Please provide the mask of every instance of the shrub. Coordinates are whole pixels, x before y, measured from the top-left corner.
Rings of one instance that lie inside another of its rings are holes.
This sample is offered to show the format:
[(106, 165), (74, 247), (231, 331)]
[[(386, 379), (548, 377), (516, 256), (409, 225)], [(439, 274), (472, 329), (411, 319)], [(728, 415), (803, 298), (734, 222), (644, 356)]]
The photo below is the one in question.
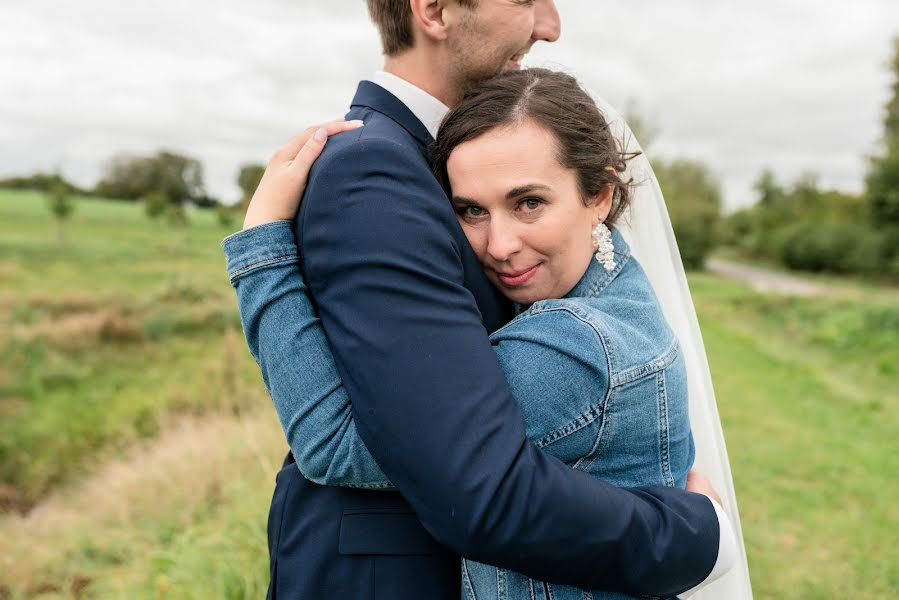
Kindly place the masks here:
[(783, 240), (780, 256), (785, 265), (794, 269), (813, 271), (847, 272), (852, 271), (873, 272), (883, 267), (882, 248), (882, 237), (867, 227), (854, 223), (831, 223), (806, 223), (793, 228)]

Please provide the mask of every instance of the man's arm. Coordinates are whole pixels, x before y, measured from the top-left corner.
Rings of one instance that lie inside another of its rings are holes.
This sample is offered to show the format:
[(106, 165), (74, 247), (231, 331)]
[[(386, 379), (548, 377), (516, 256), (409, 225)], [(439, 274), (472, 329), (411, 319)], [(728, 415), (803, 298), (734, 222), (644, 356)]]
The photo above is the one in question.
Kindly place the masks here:
[(417, 167), (412, 153), (389, 141), (367, 140), (363, 139), (323, 156), (312, 174), (298, 225), (306, 274), (343, 381), (353, 401), (353, 412), (360, 435), (387, 476), (400, 490), (434, 538), (467, 557), (519, 571), (534, 577), (590, 588), (675, 594), (705, 579), (716, 561), (718, 546), (718, 521), (711, 503), (706, 497), (664, 488), (621, 490), (572, 470), (559, 461), (542, 453), (526, 439), (522, 415), (511, 397), (470, 292), (464, 287), (457, 226), (448, 202), (426, 168)]

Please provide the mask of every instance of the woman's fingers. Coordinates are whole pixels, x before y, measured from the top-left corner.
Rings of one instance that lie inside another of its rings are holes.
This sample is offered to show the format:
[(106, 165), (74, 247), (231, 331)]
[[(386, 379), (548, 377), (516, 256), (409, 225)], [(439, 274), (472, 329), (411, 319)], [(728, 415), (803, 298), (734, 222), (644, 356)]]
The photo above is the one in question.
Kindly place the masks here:
[(290, 161), (294, 160), (302, 149), (312, 138), (319, 129), (324, 129), (326, 133), (326, 137), (339, 133), (355, 129), (362, 126), (364, 122), (357, 120), (347, 121), (343, 119), (338, 119), (310, 127), (293, 137), (275, 153), (272, 160), (285, 161)]
[(341, 119), (318, 125), (317, 128), (324, 128), (329, 136), (346, 131), (356, 129), (364, 125), (364, 122), (360, 120), (352, 120), (348, 121)]
[(299, 150), (291, 164), (292, 169), (300, 171), (301, 176), (304, 180), (315, 161), (321, 153), (327, 140), (329, 134), (327, 129), (323, 127), (319, 127), (306, 141)]
[(291, 219), (296, 215), (311, 167), (322, 151), (329, 135), (351, 130), (362, 126), (362, 121), (345, 121), (341, 119), (315, 126), (294, 137), (274, 154), (250, 202), (244, 222), (245, 229), (256, 225), (281, 219)]
[(326, 123), (319, 126), (308, 136), (304, 133), (305, 141), (293, 159), (291, 166), (295, 171), (299, 170), (305, 178), (313, 164), (321, 153), (329, 136), (361, 127), (364, 123), (360, 121), (349, 121), (339, 120)]

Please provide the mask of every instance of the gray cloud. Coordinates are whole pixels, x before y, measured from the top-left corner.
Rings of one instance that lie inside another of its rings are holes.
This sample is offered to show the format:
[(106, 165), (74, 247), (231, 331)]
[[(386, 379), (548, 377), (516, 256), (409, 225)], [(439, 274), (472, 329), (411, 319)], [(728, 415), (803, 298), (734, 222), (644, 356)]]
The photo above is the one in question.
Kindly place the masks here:
[[(64, 3), (57, 0), (36, 0), (0, 8), (0, 73), (4, 91), (0, 96), (0, 176), (61, 166), (65, 174), (84, 184), (93, 184), (104, 161), (117, 152), (149, 152), (165, 146), (189, 153), (204, 161), (210, 191), (228, 200), (236, 199), (235, 172), (243, 161), (262, 161), (299, 127), (343, 113), (357, 81), (377, 68), (380, 61), (377, 39), (359, 0), (318, 2), (195, 0), (190, 3), (98, 0)], [(646, 0), (558, 0), (565, 33), (558, 45), (536, 45), (529, 63), (564, 67), (614, 104), (622, 107), (632, 99), (659, 126), (660, 135), (650, 152), (670, 156), (687, 156), (707, 161), (724, 184), (730, 207), (751, 201), (750, 184), (763, 166), (770, 166), (787, 182), (803, 171), (818, 171), (823, 184), (851, 191), (861, 190), (865, 156), (876, 148), (883, 105), (888, 93), (889, 38), (899, 32), (899, 5), (889, 0), (861, 0), (850, 6), (806, 0), (745, 2), (696, 0), (668, 3)]]

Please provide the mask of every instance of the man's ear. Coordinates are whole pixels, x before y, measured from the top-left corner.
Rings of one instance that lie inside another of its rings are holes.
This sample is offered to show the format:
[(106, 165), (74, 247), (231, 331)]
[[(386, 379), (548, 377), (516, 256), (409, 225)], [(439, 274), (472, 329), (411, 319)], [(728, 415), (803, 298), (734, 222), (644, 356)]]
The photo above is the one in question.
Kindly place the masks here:
[(446, 0), (410, 0), (412, 15), (412, 24), (417, 33), (426, 37), (432, 41), (437, 42), (445, 41), (447, 37), (447, 16), (445, 13), (447, 2)]

